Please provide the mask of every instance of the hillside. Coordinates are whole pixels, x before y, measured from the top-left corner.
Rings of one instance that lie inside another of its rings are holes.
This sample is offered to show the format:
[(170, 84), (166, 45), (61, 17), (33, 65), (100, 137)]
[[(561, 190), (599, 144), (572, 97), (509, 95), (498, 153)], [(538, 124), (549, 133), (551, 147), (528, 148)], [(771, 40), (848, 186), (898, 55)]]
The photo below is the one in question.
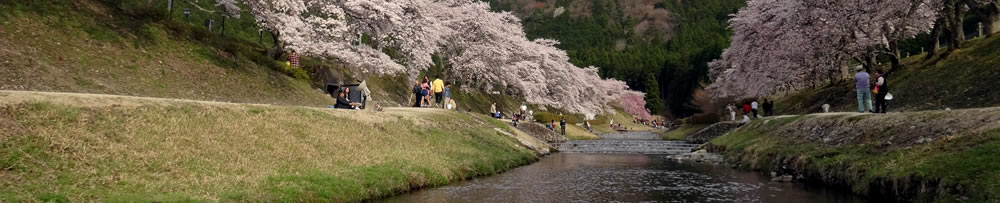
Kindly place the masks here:
[[(890, 92), (894, 95), (894, 99), (888, 103), (890, 112), (974, 108), (1000, 106), (1000, 91), (995, 91), (995, 87), (1000, 87), (1000, 35), (987, 38), (971, 40), (964, 44), (963, 47), (944, 59), (936, 58), (926, 60), (924, 54), (912, 56), (903, 60), (905, 68), (888, 76)], [(857, 102), (853, 82), (842, 81), (815, 88), (807, 88), (787, 95), (776, 101), (776, 114), (795, 114), (820, 112), (822, 104), (827, 103), (832, 106), (831, 111), (857, 112)]]
[(934, 111), (881, 114), (837, 113), (816, 114), (803, 116), (786, 116), (761, 119), (711, 141), (708, 148), (712, 151), (722, 153), (730, 161), (741, 167), (779, 175), (788, 175), (802, 181), (825, 185), (849, 188), (854, 192), (874, 198), (883, 197), (891, 201), (914, 202), (990, 202), (1000, 198), (1000, 164), (1000, 129), (1000, 108), (984, 108), (947, 111)]
[(528, 148), (542, 149), (548, 146), (511, 127), (485, 117), (436, 109), (388, 109), (384, 112), (352, 111), (317, 108), (245, 104), (84, 94), (16, 92), (0, 91), (0, 181), (0, 202), (77, 202), (100, 201), (123, 202), (228, 201), (288, 202), (293, 201), (356, 201), (386, 196), (425, 186), (439, 185), (480, 175), (489, 175), (532, 162), (538, 156)]
[(547, 38), (559, 40), (561, 44), (557, 46), (567, 51), (572, 63), (580, 67), (593, 66), (600, 67), (600, 76), (624, 81), (633, 89), (646, 92), (657, 92), (647, 96), (647, 106), (653, 113), (680, 118), (692, 115), (700, 111), (692, 96), (707, 79), (707, 63), (718, 57), (724, 48), (728, 47), (730, 36), (727, 21), (730, 15), (745, 4), (745, 0), (685, 0), (671, 1), (637, 0), (618, 1), (604, 0), (554, 0), (536, 1), (514, 0), (491, 0), (490, 3), (494, 10), (512, 11), (521, 18), (528, 38)]
[[(190, 19), (185, 19), (179, 10), (168, 16), (164, 0), (148, 5), (141, 1), (92, 0), (70, 1), (35, 1), (13, 0), (0, 2), (0, 47), (0, 90), (26, 90), (94, 93), (250, 103), (314, 106), (324, 106), (334, 103), (329, 97), (311, 87), (307, 79), (294, 79), (278, 68), (275, 61), (263, 55), (265, 49), (271, 45), (270, 36), (259, 37), (251, 15), (244, 15), (239, 19), (230, 18), (224, 29), (220, 29), (223, 16), (199, 10), (198, 8), (215, 9), (210, 1), (201, 1), (199, 8), (178, 1), (175, 6), (194, 10)], [(201, 25), (202, 20), (210, 17), (218, 20), (212, 31)]]

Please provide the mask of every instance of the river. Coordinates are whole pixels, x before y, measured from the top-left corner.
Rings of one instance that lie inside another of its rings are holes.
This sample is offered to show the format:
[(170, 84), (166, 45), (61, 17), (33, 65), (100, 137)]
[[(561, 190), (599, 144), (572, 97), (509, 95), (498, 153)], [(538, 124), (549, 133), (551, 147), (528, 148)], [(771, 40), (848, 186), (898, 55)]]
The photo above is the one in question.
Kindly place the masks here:
[(811, 187), (801, 183), (791, 183), (771, 182), (769, 178), (757, 173), (732, 169), (728, 167), (693, 163), (682, 163), (667, 159), (662, 155), (632, 155), (610, 154), (558, 153), (546, 157), (530, 165), (514, 169), (502, 174), (470, 180), (439, 187), (425, 189), (381, 200), (385, 202), (742, 202), (832, 202), (842, 203), (867, 202), (863, 198), (844, 191), (818, 187)]

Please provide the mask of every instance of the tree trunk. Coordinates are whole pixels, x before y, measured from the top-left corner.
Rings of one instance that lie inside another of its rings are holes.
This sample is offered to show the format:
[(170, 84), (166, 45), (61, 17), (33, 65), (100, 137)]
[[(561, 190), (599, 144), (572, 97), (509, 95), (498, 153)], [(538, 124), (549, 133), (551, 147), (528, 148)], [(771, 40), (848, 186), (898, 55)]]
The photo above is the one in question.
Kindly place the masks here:
[(935, 23), (933, 28), (931, 32), (931, 42), (930, 42), (927, 54), (924, 59), (929, 59), (933, 57), (937, 54), (937, 51), (940, 47), (940, 40), (944, 32), (945, 20), (941, 16)]
[(945, 54), (946, 56), (952, 52), (960, 48), (961, 42), (965, 40), (964, 31), (963, 21), (964, 13), (964, 4), (957, 1), (954, 1), (949, 4), (951, 11), (950, 9), (949, 18), (950, 29), (951, 36), (948, 50)]
[(903, 66), (901, 63), (901, 57), (900, 50), (898, 46), (898, 42), (894, 41), (890, 43), (889, 48), (890, 50), (889, 59), (891, 63), (891, 69), (886, 73), (891, 73), (901, 69)]
[(271, 34), (273, 42), (272, 48), (268, 49), (268, 55), (274, 60), (279, 60), (283, 53), (283, 47), (281, 42), (279, 39), (280, 33), (272, 31), (271, 30)]

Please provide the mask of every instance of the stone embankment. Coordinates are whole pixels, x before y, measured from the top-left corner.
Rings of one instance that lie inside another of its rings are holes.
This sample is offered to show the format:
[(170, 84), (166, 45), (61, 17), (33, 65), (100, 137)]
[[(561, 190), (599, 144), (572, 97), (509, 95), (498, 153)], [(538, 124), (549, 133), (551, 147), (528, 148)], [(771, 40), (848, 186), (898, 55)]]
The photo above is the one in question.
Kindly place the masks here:
[(668, 141), (660, 140), (658, 135), (648, 132), (627, 132), (625, 133), (601, 135), (602, 139), (598, 140), (579, 140), (569, 141), (559, 146), (558, 150), (562, 152), (579, 153), (606, 153), (629, 154), (680, 154), (692, 152), (691, 150), (700, 145), (681, 141)]
[(721, 136), (739, 127), (739, 122), (721, 122), (709, 126), (685, 138), (686, 141), (694, 143), (704, 143), (708, 142), (713, 139)]

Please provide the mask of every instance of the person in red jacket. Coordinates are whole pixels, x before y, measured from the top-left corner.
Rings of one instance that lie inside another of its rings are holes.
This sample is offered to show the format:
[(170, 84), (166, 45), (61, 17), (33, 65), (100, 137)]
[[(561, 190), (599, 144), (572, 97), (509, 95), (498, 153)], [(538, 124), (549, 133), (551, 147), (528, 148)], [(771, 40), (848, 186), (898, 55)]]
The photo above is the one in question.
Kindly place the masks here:
[(751, 105), (749, 104), (744, 104), (743, 109), (744, 115), (749, 115), (749, 114), (751, 111)]

